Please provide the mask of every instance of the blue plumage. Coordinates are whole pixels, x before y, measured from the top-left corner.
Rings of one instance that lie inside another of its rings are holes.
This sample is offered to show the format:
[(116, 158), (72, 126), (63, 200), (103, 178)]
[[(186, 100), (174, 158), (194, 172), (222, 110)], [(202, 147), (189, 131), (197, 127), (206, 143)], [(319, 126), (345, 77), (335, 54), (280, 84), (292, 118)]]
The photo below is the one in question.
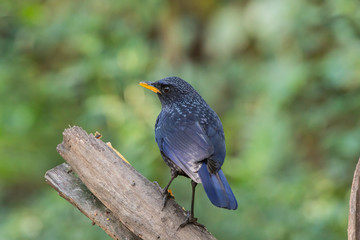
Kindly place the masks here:
[[(155, 127), (155, 138), (162, 155), (165, 161), (172, 170), (172, 179), (164, 190), (166, 190), (174, 178), (178, 175), (182, 175), (191, 178), (195, 185), (193, 185), (193, 199), (194, 197), (196, 183), (202, 183), (208, 197), (215, 206), (235, 210), (238, 206), (234, 195), (221, 169), (226, 153), (224, 134), (221, 122), (217, 115), (191, 85), (179, 78), (175, 77), (169, 77), (153, 83), (149, 82), (142, 82), (141, 85), (157, 93), (162, 105), (162, 110), (157, 119)], [(193, 216), (193, 201), (192, 204), (192, 216), (187, 220), (193, 223), (197, 220)]]
[(206, 193), (211, 202), (217, 207), (229, 209), (233, 210), (237, 209), (237, 202), (233, 193), (221, 169), (219, 169), (216, 173), (210, 174), (207, 168), (206, 163), (203, 163), (202, 166), (198, 172), (202, 183)]

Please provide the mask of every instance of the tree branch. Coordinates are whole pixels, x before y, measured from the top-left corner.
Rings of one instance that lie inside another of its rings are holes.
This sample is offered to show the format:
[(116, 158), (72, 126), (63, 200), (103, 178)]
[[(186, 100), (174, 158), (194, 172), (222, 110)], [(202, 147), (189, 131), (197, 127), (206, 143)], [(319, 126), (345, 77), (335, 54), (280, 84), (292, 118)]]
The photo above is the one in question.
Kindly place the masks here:
[[(119, 224), (124, 230), (125, 235), (128, 229), (134, 237), (146, 239), (215, 239), (209, 232), (201, 228), (191, 224), (181, 229), (177, 230), (178, 226), (185, 220), (186, 214), (182, 208), (172, 199), (168, 201), (166, 206), (162, 211), (162, 201), (163, 197), (156, 185), (148, 180), (127, 163), (106, 144), (92, 135), (89, 135), (79, 127), (72, 127), (64, 131), (63, 136), (63, 142), (58, 145), (57, 149), (59, 153), (71, 167), (81, 180), (98, 200), (111, 211), (115, 219), (119, 219), (123, 225)], [(63, 175), (54, 177), (49, 171), (46, 175), (48, 182), (58, 190), (61, 195), (65, 195), (64, 190), (55, 186), (72, 184), (74, 180), (63, 180)], [(115, 236), (114, 231), (108, 230), (109, 225), (101, 221), (96, 221), (90, 217), (94, 221), (108, 233), (112, 238), (127, 238), (123, 236)], [(83, 204), (80, 200), (77, 206), (83, 212), (83, 206), (90, 203)], [(68, 201), (72, 202), (69, 198), (65, 197)], [(85, 213), (88, 217), (92, 215)]]
[(360, 239), (360, 158), (355, 169), (352, 185), (349, 206), (349, 210), (348, 229), (348, 239), (351, 240), (356, 240)]
[(80, 210), (85, 215), (104, 230), (107, 234), (115, 239), (139, 240), (140, 239), (120, 222), (109, 209), (108, 209), (92, 194), (75, 174), (69, 165), (64, 163), (46, 172), (45, 177), (47, 183), (51, 186), (64, 198)]

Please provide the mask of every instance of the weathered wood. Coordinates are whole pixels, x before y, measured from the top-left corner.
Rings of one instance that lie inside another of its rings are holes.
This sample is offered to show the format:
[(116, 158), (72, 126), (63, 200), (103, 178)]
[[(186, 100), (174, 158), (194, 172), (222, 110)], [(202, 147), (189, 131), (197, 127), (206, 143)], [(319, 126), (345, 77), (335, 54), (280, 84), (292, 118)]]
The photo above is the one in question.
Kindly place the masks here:
[(359, 240), (360, 238), (360, 158), (355, 169), (352, 185), (349, 206), (349, 210), (348, 229), (348, 239), (351, 240)]
[(108, 235), (115, 239), (139, 240), (141, 238), (138, 237), (127, 228), (116, 218), (112, 212), (108, 209), (92, 194), (75, 174), (69, 165), (64, 163), (46, 172), (45, 177), (47, 183), (51, 186), (64, 198), (80, 210), (85, 215), (104, 230)]
[(144, 239), (215, 239), (209, 232), (199, 227), (190, 224), (181, 229), (177, 230), (178, 226), (186, 219), (186, 212), (171, 198), (165, 207), (162, 211), (162, 196), (157, 186), (151, 182), (134, 169), (131, 165), (122, 160), (112, 149), (99, 139), (95, 138), (93, 135), (89, 135), (79, 127), (72, 127), (64, 131), (63, 136), (63, 142), (57, 146), (57, 150), (87, 187), (114, 215), (118, 219), (132, 232), (137, 236)]

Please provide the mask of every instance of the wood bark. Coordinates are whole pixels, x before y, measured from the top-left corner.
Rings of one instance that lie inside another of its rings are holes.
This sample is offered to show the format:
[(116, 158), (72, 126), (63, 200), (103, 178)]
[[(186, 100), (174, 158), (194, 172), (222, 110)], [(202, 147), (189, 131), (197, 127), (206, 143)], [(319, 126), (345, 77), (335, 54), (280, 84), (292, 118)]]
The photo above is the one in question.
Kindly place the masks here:
[(141, 238), (138, 237), (127, 228), (115, 217), (113, 213), (102, 204), (87, 188), (76, 175), (68, 164), (64, 163), (46, 172), (45, 177), (47, 183), (51, 186), (64, 198), (80, 210), (85, 215), (104, 230), (108, 235), (115, 239), (139, 240)]
[(355, 169), (352, 185), (349, 206), (349, 210), (348, 229), (348, 239), (351, 240), (360, 240), (360, 158)]
[[(73, 127), (66, 129), (63, 133), (63, 142), (58, 145), (57, 149), (59, 153), (71, 167), (83, 183), (99, 201), (102, 204), (111, 211), (113, 218), (120, 221), (119, 228), (124, 229), (124, 234), (128, 234), (127, 229), (133, 235), (125, 235), (131, 237), (145, 239), (215, 239), (206, 229), (196, 226), (190, 224), (180, 229), (177, 228), (186, 218), (186, 213), (172, 198), (168, 201), (166, 207), (162, 210), (162, 203), (163, 197), (156, 184), (152, 183), (127, 163), (108, 146), (102, 141), (87, 133), (79, 127)], [(46, 174), (49, 176), (48, 181), (52, 186), (58, 186), (62, 184), (62, 177)], [(97, 224), (103, 228), (109, 235), (115, 239), (120, 238), (127, 238), (124, 236), (115, 237), (114, 231), (107, 230), (108, 226), (102, 221), (96, 221), (91, 218)], [(79, 205), (83, 205), (82, 201), (80, 196)], [(63, 196), (65, 193), (59, 188), (58, 188)], [(82, 211), (81, 206), (75, 205)], [(71, 181), (65, 184), (72, 185)], [(92, 204), (87, 201), (86, 204)]]

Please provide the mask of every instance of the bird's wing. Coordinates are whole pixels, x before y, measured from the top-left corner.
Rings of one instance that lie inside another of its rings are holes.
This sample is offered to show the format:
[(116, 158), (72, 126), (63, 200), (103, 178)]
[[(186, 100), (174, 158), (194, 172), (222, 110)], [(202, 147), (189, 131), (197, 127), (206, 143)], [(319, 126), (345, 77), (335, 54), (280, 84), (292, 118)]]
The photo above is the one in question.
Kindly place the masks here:
[(199, 122), (181, 122), (176, 124), (166, 120), (156, 126), (155, 134), (157, 143), (161, 151), (178, 166), (190, 177), (198, 183), (200, 180), (197, 172), (201, 166), (200, 162), (209, 157), (214, 153), (214, 148), (204, 129), (201, 126)]
[(221, 123), (219, 119), (214, 118), (215, 120), (214, 122), (209, 124), (205, 126), (206, 131), (206, 135), (207, 135), (211, 143), (214, 147), (214, 154), (210, 156), (207, 160), (207, 166), (210, 173), (214, 173), (218, 171), (221, 167), (224, 161), (226, 153), (225, 140), (223, 131)]

